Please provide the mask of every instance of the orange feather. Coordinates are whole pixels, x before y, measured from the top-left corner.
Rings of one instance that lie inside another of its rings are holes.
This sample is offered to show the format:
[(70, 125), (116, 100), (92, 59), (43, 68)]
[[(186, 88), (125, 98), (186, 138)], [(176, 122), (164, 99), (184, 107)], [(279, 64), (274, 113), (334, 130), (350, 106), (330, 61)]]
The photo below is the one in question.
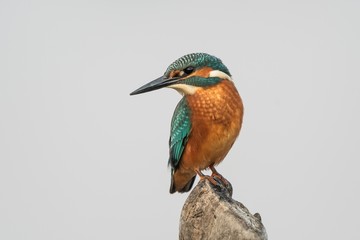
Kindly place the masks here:
[(174, 174), (174, 182), (177, 190), (181, 189), (196, 175), (195, 170), (202, 170), (207, 168), (211, 165), (217, 165), (224, 159), (238, 136), (241, 128), (243, 115), (243, 106), (241, 98), (232, 81), (225, 79), (213, 86), (201, 88), (195, 94), (186, 96), (191, 112), (191, 116), (192, 128), (178, 168)]

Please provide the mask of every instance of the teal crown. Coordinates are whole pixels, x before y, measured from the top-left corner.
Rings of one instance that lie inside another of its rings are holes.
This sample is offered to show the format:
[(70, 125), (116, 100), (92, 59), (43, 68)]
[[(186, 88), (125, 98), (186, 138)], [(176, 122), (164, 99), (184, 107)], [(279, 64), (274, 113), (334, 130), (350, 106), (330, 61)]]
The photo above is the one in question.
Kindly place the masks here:
[(187, 67), (191, 66), (197, 69), (207, 66), (208, 67), (210, 67), (215, 70), (219, 70), (225, 73), (230, 76), (232, 76), (231, 75), (228, 69), (222, 62), (220, 59), (214, 56), (204, 53), (192, 53), (184, 56), (178, 59), (171, 64), (167, 69), (164, 75), (167, 76), (169, 75), (171, 71), (176, 70), (182, 70), (186, 68)]

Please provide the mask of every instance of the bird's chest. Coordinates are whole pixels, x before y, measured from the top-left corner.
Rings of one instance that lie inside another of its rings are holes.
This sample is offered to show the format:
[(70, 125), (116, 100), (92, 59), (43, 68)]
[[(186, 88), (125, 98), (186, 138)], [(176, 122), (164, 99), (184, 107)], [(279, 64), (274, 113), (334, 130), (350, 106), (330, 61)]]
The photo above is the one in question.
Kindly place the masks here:
[(214, 131), (218, 129), (222, 131), (229, 131), (233, 128), (240, 128), (242, 117), (242, 103), (239, 94), (231, 82), (226, 84), (220, 84), (217, 86), (199, 90), (193, 95), (188, 96), (187, 99), (191, 112), (191, 120), (194, 126), (202, 128), (206, 128)]
[(191, 140), (193, 148), (200, 154), (199, 158), (217, 162), (221, 161), (231, 147), (239, 133), (241, 127), (243, 110), (240, 96), (232, 83), (223, 84), (223, 85), (197, 91), (194, 95), (188, 96), (187, 99), (191, 112), (191, 120), (192, 124), (191, 135)]

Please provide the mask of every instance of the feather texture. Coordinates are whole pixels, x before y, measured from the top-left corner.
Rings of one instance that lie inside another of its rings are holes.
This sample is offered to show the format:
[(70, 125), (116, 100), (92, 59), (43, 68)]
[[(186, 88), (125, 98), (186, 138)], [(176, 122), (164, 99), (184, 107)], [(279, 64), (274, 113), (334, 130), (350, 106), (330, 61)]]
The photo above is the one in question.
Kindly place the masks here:
[(174, 170), (177, 168), (181, 158), (189, 136), (191, 130), (190, 111), (187, 103), (185, 98), (182, 98), (178, 104), (173, 115), (171, 123), (171, 129), (169, 143), (170, 151), (169, 164), (172, 168)]

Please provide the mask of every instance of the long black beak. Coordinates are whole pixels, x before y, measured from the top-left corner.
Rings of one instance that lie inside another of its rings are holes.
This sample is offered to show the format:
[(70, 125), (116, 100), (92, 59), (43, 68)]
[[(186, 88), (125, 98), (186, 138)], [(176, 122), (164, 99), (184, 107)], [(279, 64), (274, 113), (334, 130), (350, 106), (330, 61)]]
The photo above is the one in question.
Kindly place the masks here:
[(150, 82), (139, 88), (131, 93), (130, 94), (130, 95), (134, 95), (143, 93), (159, 89), (164, 87), (169, 86), (178, 82), (180, 78), (179, 77), (171, 78), (166, 78), (163, 76), (160, 77)]

